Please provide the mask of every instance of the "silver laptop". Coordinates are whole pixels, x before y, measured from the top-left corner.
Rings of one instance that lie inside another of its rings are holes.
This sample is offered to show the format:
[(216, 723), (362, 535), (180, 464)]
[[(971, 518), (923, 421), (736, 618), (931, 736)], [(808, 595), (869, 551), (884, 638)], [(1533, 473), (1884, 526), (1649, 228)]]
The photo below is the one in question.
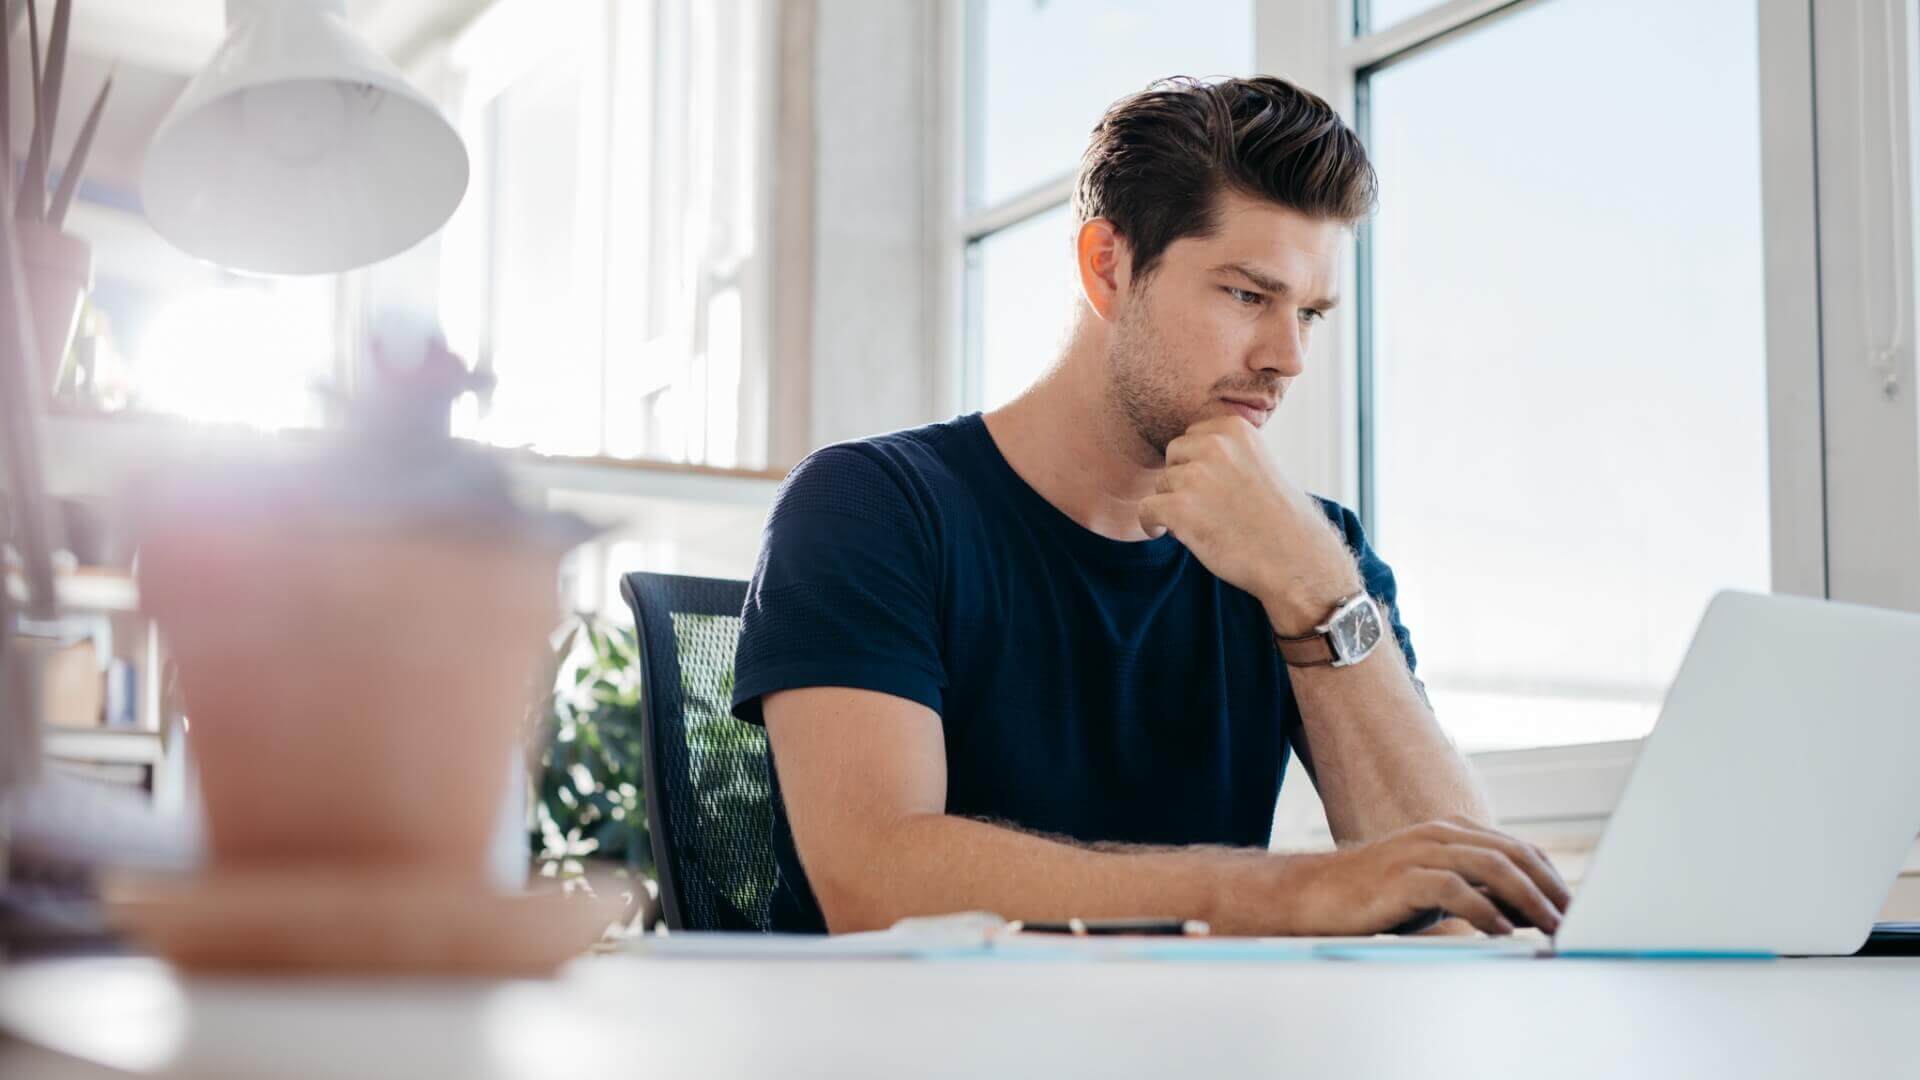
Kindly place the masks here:
[(1920, 832), (1920, 615), (1793, 597), (1721, 592), (1710, 605), (1552, 946), (1556, 953), (1850, 954), (1863, 944)]

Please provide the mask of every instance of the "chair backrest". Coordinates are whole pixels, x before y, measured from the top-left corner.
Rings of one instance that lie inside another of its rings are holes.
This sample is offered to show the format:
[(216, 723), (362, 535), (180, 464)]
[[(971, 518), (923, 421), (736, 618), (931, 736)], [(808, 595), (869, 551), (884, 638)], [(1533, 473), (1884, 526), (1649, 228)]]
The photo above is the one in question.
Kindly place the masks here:
[(735, 648), (746, 590), (746, 582), (633, 572), (622, 579), (622, 592), (635, 614), (641, 658), (645, 799), (665, 918), (670, 929), (766, 931), (776, 868), (771, 845), (772, 813), (767, 741), (763, 730), (732, 717)]

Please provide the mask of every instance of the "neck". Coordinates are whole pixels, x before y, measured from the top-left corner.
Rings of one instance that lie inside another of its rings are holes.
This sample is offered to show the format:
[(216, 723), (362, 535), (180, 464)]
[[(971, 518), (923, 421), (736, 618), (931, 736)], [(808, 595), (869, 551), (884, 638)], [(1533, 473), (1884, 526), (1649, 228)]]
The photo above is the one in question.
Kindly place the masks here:
[(1103, 325), (1084, 317), (1057, 363), (1045, 376), (1012, 402), (985, 415), (984, 419), (997, 447), (1022, 480), (1083, 528), (1110, 539), (1132, 541), (1148, 538), (1139, 521), (1139, 503), (1153, 493), (1165, 459), (1142, 440), (1110, 400), (1107, 387), (1107, 342)]

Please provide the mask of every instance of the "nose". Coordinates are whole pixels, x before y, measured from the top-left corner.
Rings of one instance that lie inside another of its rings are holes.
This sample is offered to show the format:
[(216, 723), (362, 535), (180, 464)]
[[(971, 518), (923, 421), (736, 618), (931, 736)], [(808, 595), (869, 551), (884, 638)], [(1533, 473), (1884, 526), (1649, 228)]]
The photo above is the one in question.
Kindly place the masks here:
[(1277, 327), (1261, 337), (1249, 358), (1248, 367), (1255, 371), (1270, 371), (1281, 377), (1290, 379), (1303, 373), (1308, 345), (1307, 334), (1297, 319), (1289, 318), (1284, 325)]

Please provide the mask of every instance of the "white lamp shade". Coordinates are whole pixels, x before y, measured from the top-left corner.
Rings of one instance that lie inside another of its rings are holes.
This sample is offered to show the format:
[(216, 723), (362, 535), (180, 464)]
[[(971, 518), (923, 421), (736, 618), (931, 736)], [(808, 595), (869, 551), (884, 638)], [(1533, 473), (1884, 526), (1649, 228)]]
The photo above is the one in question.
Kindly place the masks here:
[(232, 268), (263, 273), (306, 274), (344, 271), (395, 255), (430, 235), (450, 218), (468, 187), (469, 165), (465, 145), (439, 110), (345, 24), (339, 0), (256, 0), (232, 3), (229, 36), (205, 69), (192, 81), (152, 139), (140, 188), (145, 212), (156, 231), (189, 254)]

